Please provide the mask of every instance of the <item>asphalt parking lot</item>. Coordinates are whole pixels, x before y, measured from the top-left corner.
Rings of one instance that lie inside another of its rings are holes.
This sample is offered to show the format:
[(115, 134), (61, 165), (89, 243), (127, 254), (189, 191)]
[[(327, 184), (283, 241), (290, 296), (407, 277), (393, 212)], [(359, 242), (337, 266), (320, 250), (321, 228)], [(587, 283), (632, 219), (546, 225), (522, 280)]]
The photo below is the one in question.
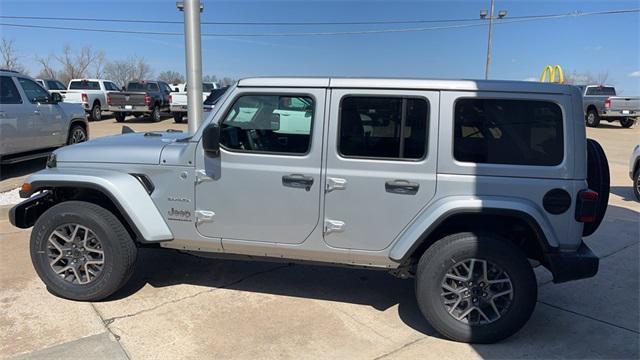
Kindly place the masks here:
[[(491, 345), (470, 345), (443, 340), (422, 318), (415, 301), (412, 281), (397, 279), (383, 272), (301, 265), (205, 259), (168, 250), (144, 249), (140, 251), (136, 271), (126, 287), (109, 300), (96, 303), (86, 303), (63, 300), (49, 294), (33, 270), (28, 252), (29, 231), (12, 228), (4, 215), (0, 220), (0, 358), (132, 358), (354, 358), (359, 359), (468, 358), (639, 358), (640, 318), (640, 203), (635, 200), (628, 175), (628, 158), (635, 144), (640, 142), (640, 126), (625, 130), (617, 124), (602, 124), (600, 128), (588, 130), (588, 135), (603, 144), (611, 170), (611, 195), (606, 217), (598, 231), (585, 240), (601, 259), (599, 274), (593, 278), (557, 285), (550, 282), (550, 275), (542, 268), (536, 270), (540, 287), (537, 307), (529, 323), (516, 335), (500, 343)], [(41, 160), (3, 169), (0, 192), (17, 187), (28, 173), (44, 165)], [(144, 119), (129, 119), (126, 124), (137, 131), (175, 129), (186, 130), (187, 124), (176, 124), (168, 117), (157, 124)], [(110, 117), (90, 124), (92, 138), (119, 133), (122, 125)]]

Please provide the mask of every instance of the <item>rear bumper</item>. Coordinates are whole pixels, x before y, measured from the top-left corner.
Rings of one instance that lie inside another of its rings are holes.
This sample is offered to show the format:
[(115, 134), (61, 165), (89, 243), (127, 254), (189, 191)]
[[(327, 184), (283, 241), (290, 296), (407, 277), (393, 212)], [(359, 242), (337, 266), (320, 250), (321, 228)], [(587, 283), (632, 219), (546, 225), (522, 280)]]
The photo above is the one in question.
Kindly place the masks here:
[(605, 118), (619, 118), (632, 117), (636, 117), (640, 116), (640, 111), (630, 110), (610, 110), (608, 111), (603, 111), (600, 115), (600, 117)]
[(547, 253), (546, 257), (549, 269), (553, 275), (553, 282), (559, 283), (592, 277), (596, 275), (599, 267), (599, 259), (583, 241), (576, 251), (566, 252), (561, 252)]
[(187, 105), (171, 105), (170, 107), (170, 111), (174, 113), (185, 113), (189, 110), (188, 109)]
[(125, 112), (129, 113), (134, 112), (138, 113), (151, 112), (152, 110), (149, 106), (143, 105), (110, 105), (109, 107), (109, 111), (114, 112)]

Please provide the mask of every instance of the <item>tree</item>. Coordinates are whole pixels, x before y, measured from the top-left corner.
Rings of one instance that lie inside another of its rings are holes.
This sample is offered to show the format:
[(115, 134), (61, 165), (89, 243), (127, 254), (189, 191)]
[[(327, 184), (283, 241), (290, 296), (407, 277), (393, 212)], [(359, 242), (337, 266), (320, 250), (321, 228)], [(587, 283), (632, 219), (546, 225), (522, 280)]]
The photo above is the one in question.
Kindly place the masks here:
[(609, 80), (609, 75), (608, 71), (601, 72), (595, 75), (590, 72), (585, 72), (579, 73), (575, 70), (567, 73), (564, 75), (565, 84), (576, 85), (585, 85), (602, 84), (606, 84)]
[(90, 45), (83, 47), (79, 53), (74, 54), (70, 45), (66, 44), (63, 49), (62, 54), (52, 56), (61, 64), (62, 68), (59, 73), (59, 80), (67, 84), (71, 79), (78, 78), (83, 78), (87, 77), (90, 67), (100, 63), (104, 62), (104, 55), (103, 51), (95, 52)]
[(214, 75), (207, 75), (203, 76), (203, 82), (210, 82), (217, 83), (218, 81), (216, 76)]
[(45, 57), (36, 56), (35, 59), (41, 66), (41, 69), (36, 78), (47, 79), (57, 79), (58, 70), (54, 69), (51, 63), (52, 59), (52, 55), (50, 55), (45, 58)]
[(185, 77), (180, 73), (175, 71), (169, 70), (161, 72), (158, 76), (158, 80), (164, 81), (170, 84), (184, 83), (185, 81)]
[(23, 65), (19, 63), (19, 58), (13, 45), (13, 41), (2, 38), (0, 46), (0, 53), (2, 56), (2, 63), (0, 66), (0, 68), (4, 69), (17, 71), (21, 73), (27, 73), (26, 69)]
[(129, 81), (144, 79), (152, 76), (153, 73), (151, 68), (144, 58), (131, 57), (125, 60), (119, 60), (108, 62), (104, 67), (104, 76), (109, 79), (115, 82), (122, 87), (126, 85)]
[(222, 87), (233, 85), (236, 81), (235, 79), (228, 77), (224, 77), (219, 81), (219, 85)]

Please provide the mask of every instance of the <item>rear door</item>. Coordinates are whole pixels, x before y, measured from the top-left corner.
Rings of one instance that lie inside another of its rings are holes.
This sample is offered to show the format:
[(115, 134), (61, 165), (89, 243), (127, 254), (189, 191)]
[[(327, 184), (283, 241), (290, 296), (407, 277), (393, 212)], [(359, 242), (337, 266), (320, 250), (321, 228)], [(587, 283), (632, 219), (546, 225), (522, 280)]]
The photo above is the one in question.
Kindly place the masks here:
[(428, 91), (374, 90), (340, 89), (331, 91), (331, 105), (327, 145), (324, 233), (325, 242), (332, 247), (374, 251), (385, 249), (433, 197), (436, 189), (437, 140), (439, 92)]

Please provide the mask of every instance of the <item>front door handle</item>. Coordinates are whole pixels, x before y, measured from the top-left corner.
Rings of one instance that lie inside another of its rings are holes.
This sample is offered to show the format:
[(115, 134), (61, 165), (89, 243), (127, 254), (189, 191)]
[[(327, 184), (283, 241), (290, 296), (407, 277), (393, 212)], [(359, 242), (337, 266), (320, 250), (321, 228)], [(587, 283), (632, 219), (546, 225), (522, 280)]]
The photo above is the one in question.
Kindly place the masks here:
[(414, 195), (418, 192), (419, 188), (419, 183), (410, 182), (406, 180), (390, 180), (385, 183), (385, 188), (386, 192), (398, 194)]
[(283, 186), (295, 188), (302, 188), (309, 191), (314, 181), (313, 177), (300, 174), (291, 174), (282, 176), (282, 182)]

